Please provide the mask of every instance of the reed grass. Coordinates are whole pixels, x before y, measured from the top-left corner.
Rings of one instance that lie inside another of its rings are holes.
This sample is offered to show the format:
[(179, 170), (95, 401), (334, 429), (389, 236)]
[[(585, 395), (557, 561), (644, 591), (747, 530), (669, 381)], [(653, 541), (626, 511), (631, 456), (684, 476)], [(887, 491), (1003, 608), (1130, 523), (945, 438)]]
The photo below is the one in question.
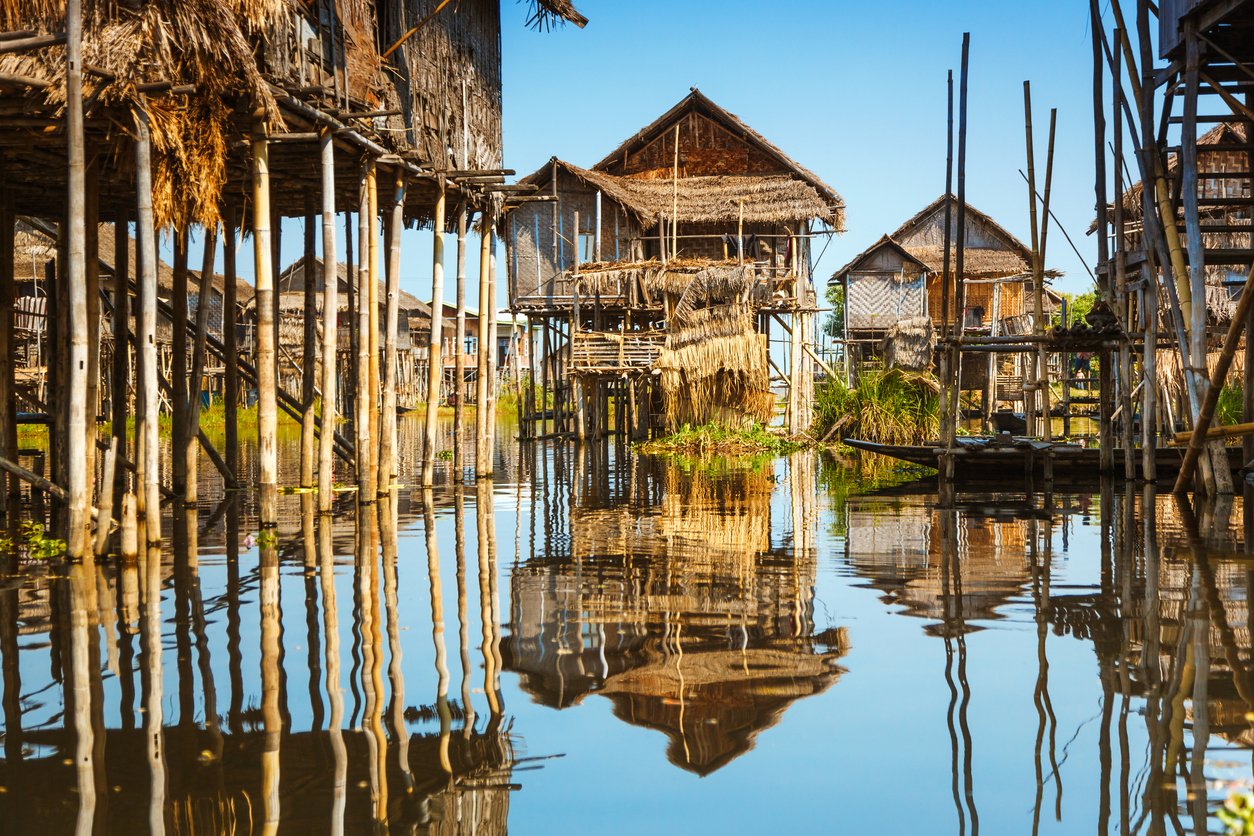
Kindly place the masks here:
[(905, 445), (922, 443), (937, 438), (939, 431), (939, 387), (932, 374), (907, 371), (897, 368), (862, 373), (853, 387), (849, 387), (842, 380), (830, 379), (816, 392), (816, 412), (813, 433), (821, 439), (831, 434), (886, 444)]

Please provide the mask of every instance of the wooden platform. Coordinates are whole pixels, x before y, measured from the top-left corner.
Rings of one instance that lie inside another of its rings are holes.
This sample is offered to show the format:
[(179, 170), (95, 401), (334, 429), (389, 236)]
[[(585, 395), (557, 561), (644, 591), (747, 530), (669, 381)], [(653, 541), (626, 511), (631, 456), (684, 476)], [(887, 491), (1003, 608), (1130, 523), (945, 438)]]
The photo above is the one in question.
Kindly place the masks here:
[[(1070, 444), (1048, 444), (1038, 440), (1015, 437), (1007, 440), (984, 437), (966, 437), (959, 439), (955, 463), (955, 479), (963, 481), (1020, 482), (1030, 473), (1035, 478), (1043, 478), (1046, 459), (1052, 459), (1055, 480), (1062, 478), (1075, 482), (1094, 482), (1099, 481), (1101, 450)], [(844, 439), (845, 444), (859, 450), (876, 453), (914, 464), (936, 468), (943, 449), (939, 443), (918, 446), (886, 445), (855, 439)], [(1185, 448), (1159, 448), (1157, 452), (1157, 476), (1159, 480), (1173, 479), (1179, 470)], [(1227, 447), (1229, 463), (1233, 473), (1244, 470), (1245, 462), (1240, 447)], [(1112, 476), (1123, 474), (1123, 450), (1117, 448), (1114, 452), (1115, 470)], [(1136, 456), (1137, 477), (1141, 477), (1141, 455)]]

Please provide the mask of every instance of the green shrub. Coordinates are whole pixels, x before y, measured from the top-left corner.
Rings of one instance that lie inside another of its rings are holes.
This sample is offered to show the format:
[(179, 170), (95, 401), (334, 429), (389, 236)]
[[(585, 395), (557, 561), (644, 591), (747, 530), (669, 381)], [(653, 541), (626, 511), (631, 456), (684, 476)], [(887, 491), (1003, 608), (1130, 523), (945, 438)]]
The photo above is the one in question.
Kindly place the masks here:
[(935, 439), (939, 432), (939, 386), (932, 374), (912, 372), (896, 368), (869, 370), (860, 375), (854, 388), (847, 386), (842, 380), (830, 379), (816, 392), (816, 411), (813, 435), (823, 439), (834, 429), (840, 436), (896, 445), (916, 444)]

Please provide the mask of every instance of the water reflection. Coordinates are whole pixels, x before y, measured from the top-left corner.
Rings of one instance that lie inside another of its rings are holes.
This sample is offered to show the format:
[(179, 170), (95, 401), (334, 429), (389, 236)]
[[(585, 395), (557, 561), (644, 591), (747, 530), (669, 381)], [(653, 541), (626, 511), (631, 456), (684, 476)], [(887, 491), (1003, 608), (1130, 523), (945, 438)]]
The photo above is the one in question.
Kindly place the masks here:
[[(814, 830), (839, 818), (856, 832), (878, 832), (907, 795), (927, 811), (923, 832), (1204, 832), (1231, 789), (1252, 786), (1253, 708), (1249, 540), (1254, 502), (1194, 504), (1147, 489), (1107, 486), (1097, 494), (936, 496), (923, 484), (882, 489), (835, 461), (809, 454), (740, 464), (675, 464), (638, 457), (619, 447), (517, 449), (505, 480), (472, 482), (448, 464), (436, 489), (406, 488), (359, 515), (350, 503), (319, 519), (308, 494), (281, 497), (282, 523), (273, 537), (257, 533), (250, 495), (228, 491), (199, 510), (171, 506), (167, 548), (70, 565), (6, 558), (0, 577), (0, 680), (3, 684), (0, 832), (505, 832), (619, 826), (623, 829)], [(772, 786), (746, 810), (747, 786)]]
[(505, 667), (521, 674), (522, 687), (544, 706), (572, 707), (594, 692), (609, 699), (621, 720), (661, 731), (669, 738), (667, 758), (678, 766), (704, 776), (752, 749), (757, 734), (775, 723), (792, 702), (823, 692), (844, 672), (837, 662), (849, 648), (845, 629), (815, 630), (813, 600), (817, 556), (809, 540), (815, 496), (813, 458), (799, 455), (791, 464), (791, 519), (779, 545), (772, 544), (773, 463), (716, 470), (683, 470), (643, 460), (630, 461), (613, 475), (604, 464), (579, 459), (573, 483), (551, 486), (555, 493), (570, 489), (569, 513), (554, 522), (569, 522), (568, 547), (533, 556), (512, 572), (510, 638), (503, 646)]

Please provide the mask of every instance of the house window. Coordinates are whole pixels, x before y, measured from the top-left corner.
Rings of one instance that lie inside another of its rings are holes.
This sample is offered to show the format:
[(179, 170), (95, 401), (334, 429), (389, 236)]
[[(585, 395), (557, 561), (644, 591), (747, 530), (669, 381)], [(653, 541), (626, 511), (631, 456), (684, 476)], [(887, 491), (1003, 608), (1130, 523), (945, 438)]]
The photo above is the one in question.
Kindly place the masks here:
[(465, 336), (465, 354), (475, 354), (477, 351), (477, 341), (475, 337), (469, 336)]
[(596, 237), (594, 232), (581, 232), (579, 235), (579, 243), (580, 263), (587, 263), (597, 261), (596, 252)]

